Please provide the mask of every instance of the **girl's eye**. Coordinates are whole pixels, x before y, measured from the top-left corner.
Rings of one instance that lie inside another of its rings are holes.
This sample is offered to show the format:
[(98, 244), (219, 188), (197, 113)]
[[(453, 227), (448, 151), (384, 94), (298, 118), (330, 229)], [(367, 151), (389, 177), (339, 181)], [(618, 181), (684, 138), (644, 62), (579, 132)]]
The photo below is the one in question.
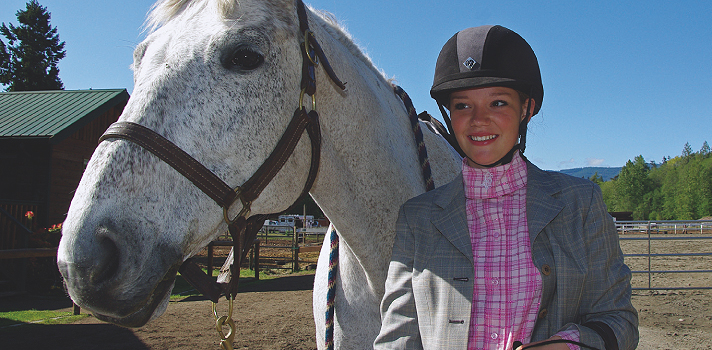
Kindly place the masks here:
[(469, 107), (466, 103), (455, 103), (454, 105), (454, 109), (457, 110), (463, 110)]
[(502, 100), (496, 100), (498, 101), (494, 101), (492, 104), (493, 107), (502, 107), (507, 106), (507, 102)]

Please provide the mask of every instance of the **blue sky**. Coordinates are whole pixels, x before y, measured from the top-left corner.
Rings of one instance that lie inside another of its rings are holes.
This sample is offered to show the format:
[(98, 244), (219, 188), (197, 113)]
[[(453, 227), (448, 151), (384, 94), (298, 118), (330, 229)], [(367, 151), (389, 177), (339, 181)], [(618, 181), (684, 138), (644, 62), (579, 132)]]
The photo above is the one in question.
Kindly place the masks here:
[[(664, 156), (679, 156), (686, 141), (698, 152), (704, 141), (712, 142), (712, 1), (571, 1), (559, 0), (437, 1), (305, 0), (316, 8), (332, 12), (379, 67), (410, 94), (418, 111), (426, 110), (440, 119), (438, 108), (429, 96), (435, 60), (444, 42), (460, 29), (486, 24), (500, 24), (517, 32), (529, 42), (537, 54), (542, 72), (545, 94), (541, 112), (530, 123), (526, 155), (539, 167), (552, 170), (589, 166), (623, 166), (626, 161), (640, 154), (648, 161), (660, 162)], [(153, 1), (38, 0), (52, 13), (51, 24), (57, 27), (62, 41), (66, 42), (67, 57), (60, 62), (60, 76), (66, 89), (126, 88), (131, 94), (133, 87), (131, 64), (133, 48), (143, 39), (142, 24)], [(4, 0), (0, 12), (0, 22), (18, 24), (14, 13), (25, 8), (26, 0)]]

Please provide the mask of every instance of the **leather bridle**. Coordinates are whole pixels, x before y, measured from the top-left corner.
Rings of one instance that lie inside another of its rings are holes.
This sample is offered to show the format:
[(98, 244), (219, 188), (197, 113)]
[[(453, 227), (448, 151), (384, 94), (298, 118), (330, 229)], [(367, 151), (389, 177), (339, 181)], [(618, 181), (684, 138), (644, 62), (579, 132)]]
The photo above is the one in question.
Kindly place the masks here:
[[(283, 135), (268, 158), (246, 182), (234, 189), (198, 161), (170, 141), (147, 127), (131, 122), (117, 122), (111, 125), (100, 138), (99, 142), (109, 139), (117, 138), (130, 141), (144, 148), (171, 166), (216, 202), (223, 210), (223, 216), (232, 237), (234, 258), (229, 270), (221, 274), (216, 282), (201, 270), (192, 259), (186, 260), (179, 269), (182, 276), (201, 293), (216, 303), (222, 295), (234, 300), (238, 287), (240, 263), (245, 257), (265, 219), (279, 213), (251, 215), (251, 204), (278, 173), (292, 154), (305, 130), (311, 141), (311, 163), (307, 179), (299, 197), (292, 206), (296, 205), (310, 190), (316, 178), (320, 162), (321, 136), (318, 113), (313, 107), (308, 113), (303, 104), (304, 95), (310, 95), (314, 107), (316, 90), (315, 67), (321, 62), (327, 74), (336, 85), (343, 90), (346, 86), (336, 76), (319, 44), (309, 28), (306, 11), (302, 0), (297, 0), (297, 11), (304, 40), (301, 44), (303, 53), (300, 103)], [(239, 200), (243, 206), (237, 216), (231, 219), (228, 214), (232, 205)]]

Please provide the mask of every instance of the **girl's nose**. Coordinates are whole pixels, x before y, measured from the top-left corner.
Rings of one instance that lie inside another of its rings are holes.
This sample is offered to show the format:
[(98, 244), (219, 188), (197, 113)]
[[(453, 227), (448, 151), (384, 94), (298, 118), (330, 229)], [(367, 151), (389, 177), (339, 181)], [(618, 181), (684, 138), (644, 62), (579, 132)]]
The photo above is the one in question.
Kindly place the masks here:
[(470, 119), (471, 125), (477, 126), (481, 125), (485, 125), (489, 124), (490, 120), (489, 112), (488, 114), (486, 110), (485, 110), (481, 108), (473, 108), (471, 111)]

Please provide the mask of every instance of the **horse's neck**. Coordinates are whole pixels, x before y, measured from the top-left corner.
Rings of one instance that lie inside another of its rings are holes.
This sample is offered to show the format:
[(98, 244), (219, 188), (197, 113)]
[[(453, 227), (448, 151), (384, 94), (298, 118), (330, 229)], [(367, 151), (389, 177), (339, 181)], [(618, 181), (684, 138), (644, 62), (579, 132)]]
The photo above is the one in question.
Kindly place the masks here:
[[(321, 78), (320, 92), (328, 90), (319, 96), (319, 109), (324, 137), (319, 178), (312, 191), (312, 196), (339, 231), (343, 241), (351, 248), (363, 267), (375, 292), (381, 293), (393, 240), (395, 221), (400, 205), (425, 190), (413, 134), (408, 116), (402, 103), (394, 93), (390, 84), (363, 60), (352, 55), (335, 42), (323, 42), (332, 64), (342, 80), (347, 81), (348, 91), (344, 94), (339, 94)], [(442, 157), (439, 161), (447, 164), (436, 168), (447, 169), (452, 173), (454, 158), (441, 155), (437, 149), (433, 156)], [(453, 175), (434, 174), (440, 181)]]

